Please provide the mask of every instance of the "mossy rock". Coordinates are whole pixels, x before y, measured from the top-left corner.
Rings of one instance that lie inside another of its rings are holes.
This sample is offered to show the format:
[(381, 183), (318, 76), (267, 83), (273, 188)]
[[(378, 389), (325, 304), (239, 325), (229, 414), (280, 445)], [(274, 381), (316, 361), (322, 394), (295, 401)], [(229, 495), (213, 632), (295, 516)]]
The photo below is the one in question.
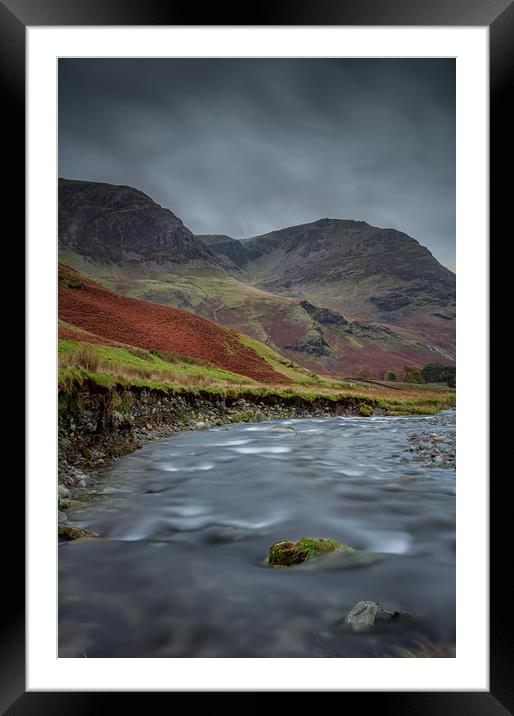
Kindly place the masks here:
[(359, 415), (364, 417), (368, 417), (372, 415), (373, 413), (373, 408), (369, 405), (365, 403), (361, 403), (359, 407)]
[(352, 553), (356, 550), (333, 539), (329, 538), (320, 538), (304, 537), (297, 541), (283, 540), (273, 544), (269, 550), (268, 562), (269, 566), (278, 567), (287, 567), (296, 565), (328, 552), (341, 551)]
[(80, 451), (82, 456), (83, 457), (87, 460), (91, 460), (92, 456), (92, 454), (91, 450), (87, 446), (83, 446)]
[(62, 538), (68, 540), (75, 540), (81, 538), (87, 537), (91, 538), (92, 537), (96, 538), (99, 537), (98, 533), (92, 531), (84, 528), (73, 527), (68, 525), (58, 524), (58, 535)]

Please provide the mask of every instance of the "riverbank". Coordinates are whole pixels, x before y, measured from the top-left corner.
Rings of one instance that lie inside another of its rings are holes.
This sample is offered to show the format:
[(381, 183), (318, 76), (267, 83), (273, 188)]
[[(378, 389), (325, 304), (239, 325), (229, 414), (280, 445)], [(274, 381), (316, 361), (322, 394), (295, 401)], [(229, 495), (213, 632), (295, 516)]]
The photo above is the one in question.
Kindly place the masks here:
[(176, 432), (196, 430), (233, 423), (305, 417), (327, 417), (335, 415), (400, 415), (432, 413), (452, 406), (455, 394), (450, 391), (404, 390), (402, 394), (392, 390), (389, 397), (384, 390), (359, 389), (344, 391), (310, 391), (306, 389), (273, 386), (213, 388), (189, 388), (160, 384), (136, 384), (111, 377), (93, 376), (84, 373), (69, 376), (59, 384), (59, 484), (68, 487), (87, 487), (87, 473), (120, 456), (137, 450), (147, 441), (167, 437)]
[(255, 422), (296, 417), (371, 414), (375, 408), (372, 401), (351, 396), (331, 397), (269, 394), (257, 395), (251, 392), (211, 392), (203, 390), (191, 391), (170, 391), (117, 384), (105, 387), (90, 379), (67, 386), (59, 394), (59, 483), (63, 485), (85, 487), (87, 481), (86, 472), (104, 465), (107, 461), (140, 448), (147, 441), (164, 438), (178, 432), (205, 429), (212, 426), (243, 422)]

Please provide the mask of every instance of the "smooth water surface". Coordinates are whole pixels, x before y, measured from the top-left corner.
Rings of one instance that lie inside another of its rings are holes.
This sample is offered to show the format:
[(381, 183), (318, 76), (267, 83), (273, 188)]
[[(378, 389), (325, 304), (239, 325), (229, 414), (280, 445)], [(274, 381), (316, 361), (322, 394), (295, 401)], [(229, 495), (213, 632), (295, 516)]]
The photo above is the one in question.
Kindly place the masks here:
[[(455, 428), (442, 425), (440, 416), (416, 417), (341, 417), (300, 419), (236, 425), (181, 434), (149, 444), (99, 473), (93, 483), (94, 498), (84, 507), (69, 512), (69, 523), (98, 531), (103, 539), (84, 539), (59, 545), (59, 657), (366, 657), (394, 655), (395, 647), (411, 646), (416, 642), (455, 643), (455, 470), (400, 462), (411, 433)], [(265, 562), (269, 545), (283, 538), (297, 539), (303, 536), (331, 537), (366, 552), (355, 559), (335, 553), (290, 569), (270, 569)], [(354, 604), (361, 600), (379, 601), (385, 608), (407, 610), (414, 619), (376, 628), (369, 633), (352, 633), (341, 621)]]

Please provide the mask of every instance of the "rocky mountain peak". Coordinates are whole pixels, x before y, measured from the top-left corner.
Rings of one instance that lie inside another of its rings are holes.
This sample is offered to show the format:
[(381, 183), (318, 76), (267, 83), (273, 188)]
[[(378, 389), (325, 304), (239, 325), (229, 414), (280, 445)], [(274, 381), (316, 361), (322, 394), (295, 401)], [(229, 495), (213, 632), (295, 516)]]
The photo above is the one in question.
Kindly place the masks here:
[(220, 260), (202, 241), (198, 240), (179, 218), (168, 209), (163, 208), (142, 192), (129, 186), (117, 186), (106, 183), (59, 179), (59, 249), (67, 249), (94, 261), (105, 261), (113, 263), (136, 263), (147, 262), (181, 264), (194, 261), (213, 266), (221, 266)]

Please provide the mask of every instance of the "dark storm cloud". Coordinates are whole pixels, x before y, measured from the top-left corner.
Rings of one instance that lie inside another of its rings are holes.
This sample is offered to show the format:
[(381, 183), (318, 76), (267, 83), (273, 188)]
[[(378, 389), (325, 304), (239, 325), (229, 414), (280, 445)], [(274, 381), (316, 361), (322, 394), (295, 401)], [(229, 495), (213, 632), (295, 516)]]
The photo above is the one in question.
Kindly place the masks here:
[(59, 175), (68, 178), (95, 180), (138, 187), (180, 217), (194, 233), (222, 233), (241, 238), (326, 217), (361, 219), (378, 226), (401, 229), (428, 247), (441, 262), (453, 269), (455, 249), (455, 69), (454, 60), (240, 60), (66, 59), (59, 62)]

